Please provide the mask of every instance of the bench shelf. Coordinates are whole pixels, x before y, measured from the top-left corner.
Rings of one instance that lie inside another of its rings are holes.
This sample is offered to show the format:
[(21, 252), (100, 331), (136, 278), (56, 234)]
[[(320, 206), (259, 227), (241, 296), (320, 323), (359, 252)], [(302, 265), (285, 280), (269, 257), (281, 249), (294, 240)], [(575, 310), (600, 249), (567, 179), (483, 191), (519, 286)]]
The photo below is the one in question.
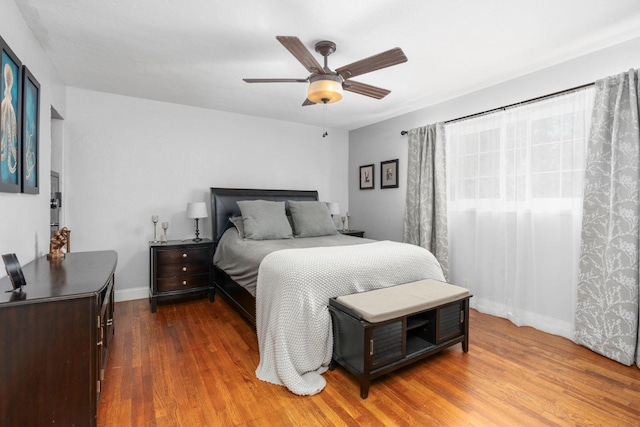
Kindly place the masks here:
[(361, 387), (361, 398), (367, 398), (371, 380), (392, 371), (418, 361), (460, 342), (464, 352), (468, 352), (469, 325), (468, 316), (470, 295), (458, 300), (430, 308), (426, 310), (375, 323), (371, 323), (363, 319), (357, 312), (333, 298), (329, 303), (329, 308), (332, 318), (334, 341), (334, 346), (331, 370), (339, 364), (358, 377)]

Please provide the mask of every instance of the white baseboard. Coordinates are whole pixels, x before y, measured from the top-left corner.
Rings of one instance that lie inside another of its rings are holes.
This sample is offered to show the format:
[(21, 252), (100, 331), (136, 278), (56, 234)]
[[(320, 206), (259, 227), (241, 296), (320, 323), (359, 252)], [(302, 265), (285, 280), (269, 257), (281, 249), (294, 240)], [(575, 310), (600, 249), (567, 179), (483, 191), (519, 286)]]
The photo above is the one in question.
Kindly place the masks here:
[(115, 290), (115, 301), (117, 302), (149, 298), (149, 287), (139, 287), (137, 288), (131, 288), (119, 290)]

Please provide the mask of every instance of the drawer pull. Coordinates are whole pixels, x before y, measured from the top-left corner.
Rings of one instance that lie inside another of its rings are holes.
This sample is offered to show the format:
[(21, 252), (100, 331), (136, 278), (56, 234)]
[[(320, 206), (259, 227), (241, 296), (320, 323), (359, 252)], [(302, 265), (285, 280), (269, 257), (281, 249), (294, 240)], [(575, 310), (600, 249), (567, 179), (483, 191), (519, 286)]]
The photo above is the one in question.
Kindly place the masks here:
[(184, 266), (182, 269), (183, 272), (186, 272), (187, 270), (186, 266), (185, 268)]
[(187, 256), (187, 253), (183, 253), (182, 256), (183, 258), (187, 258), (188, 254)]
[(182, 280), (182, 285), (185, 286), (187, 285), (187, 281), (185, 279), (183, 282)]

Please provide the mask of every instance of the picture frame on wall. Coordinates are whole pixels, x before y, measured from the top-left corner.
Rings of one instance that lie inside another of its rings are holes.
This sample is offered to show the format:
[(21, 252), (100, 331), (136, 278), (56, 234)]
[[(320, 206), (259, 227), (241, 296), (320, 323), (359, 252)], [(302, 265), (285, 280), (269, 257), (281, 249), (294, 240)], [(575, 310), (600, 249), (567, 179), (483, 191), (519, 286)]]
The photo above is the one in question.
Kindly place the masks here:
[(360, 179), (360, 189), (363, 190), (374, 189), (375, 185), (375, 180), (374, 176), (375, 168), (374, 164), (369, 164), (371, 165), (366, 165), (360, 166), (359, 181)]
[(23, 66), (23, 90), (22, 105), (23, 103), (21, 132), (22, 138), (22, 192), (29, 194), (39, 194), (39, 126), (40, 84), (26, 66)]
[(0, 192), (21, 192), (21, 131), (20, 127), (21, 121), (21, 63), (17, 57), (0, 36), (0, 168)]
[(398, 181), (398, 159), (389, 160), (381, 162), (381, 189), (395, 188), (399, 188)]

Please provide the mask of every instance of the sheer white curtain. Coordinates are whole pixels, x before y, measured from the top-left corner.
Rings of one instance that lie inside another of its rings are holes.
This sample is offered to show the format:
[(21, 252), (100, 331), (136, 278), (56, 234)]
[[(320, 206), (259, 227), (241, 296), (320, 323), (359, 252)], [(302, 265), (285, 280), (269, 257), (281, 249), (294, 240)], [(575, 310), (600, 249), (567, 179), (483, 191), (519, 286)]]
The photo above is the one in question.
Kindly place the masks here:
[(585, 148), (593, 102), (593, 87), (490, 114), (446, 125), (448, 183), (449, 187), (448, 222), (450, 279), (452, 283), (468, 287), (474, 296), (470, 302), (479, 311), (507, 318), (517, 325), (529, 325), (541, 330), (573, 339), (578, 263), (579, 259)]

